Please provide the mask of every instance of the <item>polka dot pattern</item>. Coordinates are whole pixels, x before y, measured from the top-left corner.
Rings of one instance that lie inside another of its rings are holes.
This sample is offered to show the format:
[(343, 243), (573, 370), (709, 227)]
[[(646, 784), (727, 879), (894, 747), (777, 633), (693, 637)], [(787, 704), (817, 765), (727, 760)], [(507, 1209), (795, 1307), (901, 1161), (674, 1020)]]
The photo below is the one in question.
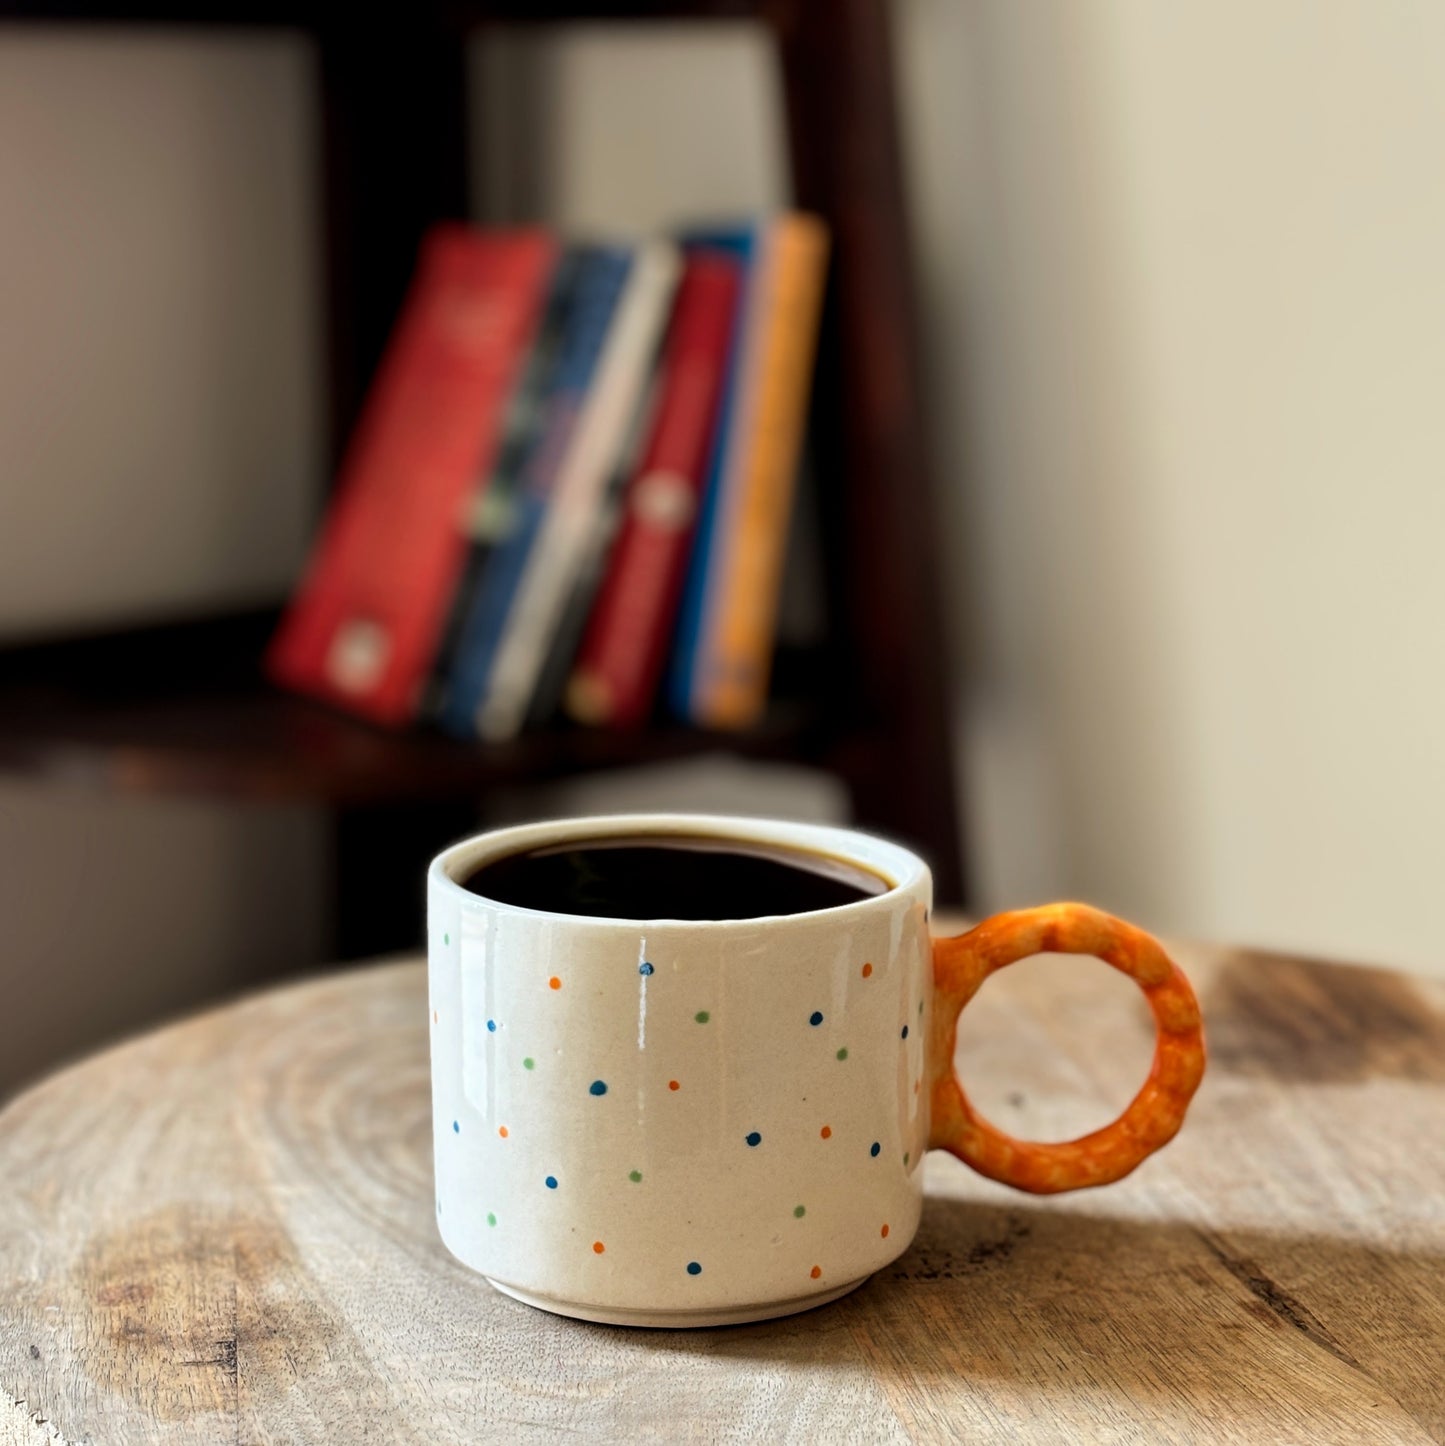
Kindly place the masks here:
[[(821, 1225), (808, 1220), (808, 1206), (802, 1202), (790, 1207), (794, 1221), (808, 1223), (799, 1225), (798, 1240), (813, 1239), (815, 1243), (826, 1242), (831, 1238), (829, 1232), (837, 1229), (836, 1223), (827, 1220)], [(507, 1011), (504, 1003), (504, 1018), (501, 1022), (495, 1017), (485, 1019), (486, 1030), (489, 1035), (500, 1033), (505, 1023), (513, 1029), (527, 1029), (526, 1023)], [(645, 981), (657, 975), (657, 967), (652, 961), (635, 955), (638, 975)], [(609, 1086), (605, 1079), (595, 1078), (587, 1086), (588, 1094), (595, 1098), (608, 1096)], [(644, 989), (640, 996), (639, 1010), (648, 1013), (657, 1007), (658, 995)], [(757, 1129), (751, 1129), (742, 1138), (747, 1149), (758, 1149), (763, 1142), (763, 1132)], [(814, 1009), (807, 1015), (807, 1026), (811, 1029), (820, 1028), (828, 1019), (822, 1009)], [(706, 1025), (712, 1022), (712, 1011), (708, 1009), (694, 1009), (690, 1015), (696, 1025)], [(703, 1273), (703, 1262), (694, 1259), (685, 1261), (683, 1269), (689, 1277), (697, 1277)], [(542, 1177), (542, 1185), (548, 1193), (560, 1191), (560, 1180), (556, 1175), (549, 1173)], [(834, 1132), (831, 1123), (822, 1123), (816, 1126), (818, 1142), (829, 1142)], [(863, 980), (869, 980), (875, 975), (875, 965), (870, 960), (859, 965), (859, 976)], [(645, 1176), (640, 1169), (633, 1168), (626, 1172), (626, 1179), (630, 1185), (641, 1185)], [(849, 1045), (840, 1045), (833, 1050), (834, 1059), (841, 1063), (850, 1060), (850, 1049)], [(867, 1144), (868, 1159), (873, 1160), (880, 1158), (882, 1147), (880, 1140), (873, 1140)], [(819, 1169), (833, 1169), (822, 1165), (825, 1158), (840, 1162), (846, 1161), (850, 1156), (846, 1147), (841, 1155), (834, 1153), (827, 1157), (818, 1156)], [(658, 985), (665, 1008), (668, 990), (677, 980), (670, 974), (666, 980), (660, 980)], [(824, 1268), (821, 1263), (813, 1263), (808, 1268), (808, 1278), (816, 1282), (822, 1278)], [(548, 989), (553, 992), (561, 991), (563, 984), (562, 976), (553, 975), (547, 978)], [(522, 1069), (528, 1072), (536, 1071), (537, 1059), (532, 1056), (523, 1056), (520, 1061)], [(600, 1239), (591, 1241), (591, 1252), (598, 1257), (607, 1253), (606, 1243)], [(885, 1220), (878, 1224), (879, 1238), (885, 1240), (890, 1237), (891, 1223)], [(673, 1078), (666, 1081), (669, 1093), (680, 1093), (683, 1081)], [(490, 1229), (498, 1226), (498, 1217), (494, 1210), (485, 1213), (486, 1224)], [(705, 1073), (702, 1083), (702, 1099), (710, 1099), (710, 1079)], [(903, 1043), (910, 1039), (910, 1024), (902, 1024), (899, 1037)], [(509, 1126), (499, 1125), (496, 1133), (503, 1141), (509, 1138)], [(795, 1136), (783, 1143), (785, 1151), (803, 1147), (797, 1144)], [(916, 1002), (917, 1017), (922, 1018), (925, 1001), (921, 999)], [(865, 1071), (876, 1067), (867, 1060), (870, 1051), (866, 1050), (863, 1058)], [(460, 1119), (452, 1120), (453, 1134), (460, 1135)], [(859, 1000), (876, 998), (881, 1001), (886, 995), (886, 989), (884, 995), (859, 995)], [(733, 1041), (729, 1036), (726, 1019), (721, 1027), (725, 1032), (724, 1037), (730, 1046)], [(536, 1086), (528, 1086), (545, 1090), (548, 1086), (548, 1080), (541, 1078)], [(902, 1157), (905, 1168), (910, 1164), (911, 1152), (905, 1151)], [(591, 985), (585, 978), (581, 987), (584, 998)], [(646, 1208), (644, 1202), (650, 1197), (639, 1195), (637, 1199), (639, 1206)], [(442, 1202), (439, 1194), (436, 1200), (437, 1214), (441, 1214)], [(912, 1086), (915, 1094), (919, 1091), (921, 1081), (915, 1080)], [(439, 1011), (433, 1010), (433, 1024), (439, 1023)], [(856, 1122), (850, 1118), (843, 1124), (856, 1126)], [(449, 934), (443, 934), (444, 943), (449, 945)], [(837, 1185), (828, 1176), (830, 1189)], [(575, 1198), (578, 1192), (574, 1189), (570, 1194)], [(806, 1257), (796, 1267), (801, 1269)], [(517, 1057), (512, 1054), (511, 1058), (514, 1062)], [(783, 1237), (778, 1237), (775, 1244)], [(665, 1181), (662, 1188), (666, 1189)], [(556, 1052), (561, 1055), (560, 1049)], [(607, 1223), (603, 1220), (598, 1223)]]

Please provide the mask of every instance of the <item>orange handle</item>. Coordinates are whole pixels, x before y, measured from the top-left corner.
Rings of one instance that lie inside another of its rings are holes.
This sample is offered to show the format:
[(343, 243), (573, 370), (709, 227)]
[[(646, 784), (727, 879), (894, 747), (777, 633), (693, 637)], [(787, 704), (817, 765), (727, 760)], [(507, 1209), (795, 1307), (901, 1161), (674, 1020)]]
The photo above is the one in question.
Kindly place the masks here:
[[(933, 940), (936, 1006), (929, 1045), (932, 1125), (929, 1147), (947, 1149), (984, 1176), (1032, 1193), (1052, 1193), (1107, 1184), (1123, 1177), (1177, 1134), (1204, 1070), (1205, 1052), (1198, 1004), (1186, 978), (1154, 938), (1124, 921), (1081, 904), (1063, 903), (995, 915), (963, 936)], [(1021, 1141), (1004, 1134), (973, 1110), (954, 1073), (953, 1060), (959, 1014), (990, 973), (1041, 952), (1093, 955), (1136, 980), (1149, 1002), (1156, 1024), (1156, 1051), (1147, 1081), (1121, 1116), (1106, 1127), (1070, 1142), (1047, 1144)]]

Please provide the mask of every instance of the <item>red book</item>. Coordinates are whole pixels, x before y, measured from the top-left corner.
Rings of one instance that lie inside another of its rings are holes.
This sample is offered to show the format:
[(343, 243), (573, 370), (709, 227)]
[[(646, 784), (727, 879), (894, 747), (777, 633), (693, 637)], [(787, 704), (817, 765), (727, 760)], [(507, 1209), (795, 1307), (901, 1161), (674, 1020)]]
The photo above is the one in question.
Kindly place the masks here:
[(370, 391), (307, 569), (267, 653), (266, 670), (279, 684), (317, 696), (383, 724), (400, 725), (414, 719), (468, 547), (461, 523), (464, 508), (490, 471), (510, 396), (540, 315), (556, 253), (554, 242), (541, 231), (482, 232), (453, 224), (434, 229), (424, 241), (410, 293)]
[(568, 684), (566, 702), (569, 713), (581, 723), (635, 725), (648, 716), (661, 678), (701, 503), (741, 289), (741, 268), (721, 253), (694, 251), (688, 254), (659, 368), (655, 406), (645, 444), (623, 498), (623, 516)]

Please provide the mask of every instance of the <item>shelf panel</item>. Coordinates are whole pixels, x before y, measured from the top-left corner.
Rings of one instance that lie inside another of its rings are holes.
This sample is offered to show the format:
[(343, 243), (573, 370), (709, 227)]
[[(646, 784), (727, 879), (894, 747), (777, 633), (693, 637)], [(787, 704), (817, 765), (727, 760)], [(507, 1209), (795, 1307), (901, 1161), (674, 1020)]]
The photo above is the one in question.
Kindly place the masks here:
[(258, 614), (213, 623), (141, 630), (132, 634), (9, 652), (0, 666), (0, 772), (79, 783), (122, 793), (155, 793), (355, 805), (450, 797), (478, 797), (492, 787), (723, 751), (752, 757), (795, 758), (814, 753), (807, 708), (779, 703), (760, 727), (739, 734), (718, 734), (669, 725), (628, 732), (560, 727), (529, 733), (508, 744), (468, 744), (425, 730), (391, 733), (271, 688), (260, 678), (255, 661), (275, 614)]

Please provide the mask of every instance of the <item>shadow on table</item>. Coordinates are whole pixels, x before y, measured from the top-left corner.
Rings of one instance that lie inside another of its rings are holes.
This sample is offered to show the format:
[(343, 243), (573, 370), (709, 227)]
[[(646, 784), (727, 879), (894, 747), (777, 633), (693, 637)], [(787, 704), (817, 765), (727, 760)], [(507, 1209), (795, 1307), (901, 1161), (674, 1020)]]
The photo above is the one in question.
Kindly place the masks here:
[(1010, 1414), (1024, 1392), (1043, 1399), (1114, 1398), (1190, 1414), (1193, 1420), (1290, 1420), (1299, 1426), (1331, 1416), (1331, 1402), (1353, 1401), (1357, 1410), (1389, 1396), (1434, 1437), (1445, 1435), (1445, 1395), (1438, 1374), (1445, 1254), (1387, 1249), (1365, 1242), (1112, 1218), (1042, 1203), (996, 1206), (929, 1197), (916, 1242), (905, 1255), (843, 1301), (776, 1323), (654, 1336), (655, 1347), (688, 1355), (830, 1370), (854, 1369), (870, 1374), (904, 1420), (929, 1415), (931, 1394), (944, 1380), (1008, 1398)]

